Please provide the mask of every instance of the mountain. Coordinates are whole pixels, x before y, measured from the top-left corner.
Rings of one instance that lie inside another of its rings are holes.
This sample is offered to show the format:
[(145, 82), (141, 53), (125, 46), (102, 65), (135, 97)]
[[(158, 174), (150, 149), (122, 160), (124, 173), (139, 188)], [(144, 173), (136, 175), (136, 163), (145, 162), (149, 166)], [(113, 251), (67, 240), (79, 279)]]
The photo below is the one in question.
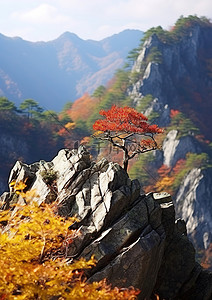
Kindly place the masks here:
[(207, 20), (191, 16), (187, 18), (179, 18), (171, 32), (164, 31), (161, 27), (154, 28), (147, 32), (142, 47), (139, 52), (131, 73), (137, 78), (128, 92), (135, 106), (152, 120), (161, 126), (165, 126), (165, 137), (162, 142), (162, 150), (156, 153), (153, 165), (155, 164), (156, 189), (172, 190), (173, 200), (176, 206), (176, 213), (179, 218), (183, 218), (186, 222), (189, 236), (198, 249), (208, 249), (212, 242), (212, 186), (211, 177), (212, 173), (211, 164), (211, 142), (212, 136), (211, 132), (212, 90), (212, 75), (211, 71), (212, 53), (212, 24)]
[[(212, 106), (211, 100), (212, 92), (211, 54), (212, 52), (212, 28), (211, 24), (204, 24), (195, 23), (191, 26), (185, 27), (185, 33), (181, 33), (181, 36), (177, 36), (173, 30), (173, 36), (162, 37), (155, 31), (146, 43), (133, 68), (133, 72), (143, 75), (143, 79), (133, 86), (133, 95), (140, 94), (143, 96), (150, 94), (158, 101), (152, 109), (161, 113), (167, 103), (170, 108), (179, 110), (191, 116), (194, 121), (201, 129), (208, 138), (212, 139), (210, 127), (211, 123), (210, 113)], [(162, 124), (165, 124), (165, 120), (163, 120)]]
[[(145, 34), (141, 45), (130, 53), (134, 60), (133, 69), (118, 71), (108, 87), (99, 90), (93, 97), (86, 95), (76, 101), (63, 112), (63, 118), (65, 128), (48, 129), (53, 126), (47, 123), (44, 128), (42, 120), (25, 118), (16, 112), (9, 116), (3, 111), (0, 120), (0, 156), (1, 174), (0, 187), (1, 191), (6, 190), (6, 176), (17, 159), (29, 164), (40, 159), (50, 160), (53, 153), (63, 144), (65, 148), (72, 148), (87, 141), (87, 146), (91, 148), (91, 152), (94, 158), (97, 154), (99, 159), (108, 155), (111, 160), (121, 162), (122, 158), (121, 153), (111, 147), (107, 149), (104, 143), (99, 144), (90, 138), (94, 121), (99, 118), (99, 111), (102, 109), (106, 110), (114, 104), (122, 106), (129, 105), (148, 116), (150, 123), (155, 123), (164, 128), (164, 134), (157, 137), (161, 148), (153, 153), (146, 153), (131, 161), (128, 173), (131, 179), (139, 179), (144, 193), (165, 191), (172, 195), (175, 208), (176, 218), (184, 219), (186, 223), (188, 236), (192, 241), (197, 251), (198, 260), (205, 255), (205, 264), (211, 268), (212, 230), (212, 187), (211, 176), (212, 172), (211, 127), (211, 110), (212, 74), (211, 70), (212, 54), (212, 23), (205, 18), (199, 18), (195, 16), (178, 19), (171, 31), (165, 31), (160, 26), (149, 30)], [(61, 135), (57, 141), (59, 130)]]
[(86, 92), (92, 93), (98, 86), (105, 84), (111, 79), (118, 68), (122, 67), (128, 53), (132, 48), (138, 45), (143, 33), (138, 30), (126, 30), (120, 33), (104, 39), (100, 41), (87, 40), (83, 40), (73, 33), (66, 32), (55, 40), (48, 42), (30, 42), (17, 38), (10, 38), (0, 34), (0, 43), (1, 47), (0, 60), (0, 95), (4, 96), (18, 104), (26, 99), (33, 99), (39, 102), (42, 107), (53, 110), (60, 111), (66, 102), (72, 101), (81, 96)]

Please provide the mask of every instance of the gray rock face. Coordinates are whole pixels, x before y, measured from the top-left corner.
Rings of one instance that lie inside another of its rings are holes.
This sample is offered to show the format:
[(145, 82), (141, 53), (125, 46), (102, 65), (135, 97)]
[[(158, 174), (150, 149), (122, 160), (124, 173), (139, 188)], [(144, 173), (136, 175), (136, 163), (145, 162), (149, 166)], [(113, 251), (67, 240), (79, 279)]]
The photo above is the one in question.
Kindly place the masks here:
[[(170, 75), (170, 65), (173, 66), (173, 58), (176, 54), (178, 58), (178, 53), (175, 49), (163, 46), (156, 35), (152, 35), (144, 44), (143, 48), (141, 52), (136, 61), (132, 71), (141, 72), (143, 63), (151, 51), (151, 49), (156, 47), (162, 53), (164, 58), (163, 62), (164, 62), (163, 66), (160, 64), (153, 61), (148, 64), (145, 69), (143, 78), (137, 82), (129, 93), (132, 99), (136, 99), (138, 104), (141, 101), (143, 96), (150, 94), (155, 98), (157, 98), (162, 108), (167, 104), (171, 104), (169, 97), (171, 97), (171, 101), (177, 102), (176, 96), (177, 92), (174, 85), (172, 79)], [(168, 93), (167, 87), (170, 91)], [(169, 65), (167, 67), (167, 61)]]
[[(61, 150), (55, 158), (49, 163), (43, 161), (30, 165), (17, 162), (11, 172), (9, 181), (25, 181), (27, 185), (27, 190), (36, 189), (39, 203), (53, 201), (57, 203), (60, 214), (67, 216), (76, 215), (80, 221), (72, 225), (82, 233), (75, 238), (72, 244), (67, 250), (67, 254), (70, 261), (74, 258), (84, 257), (88, 260), (93, 253), (98, 262), (92, 270), (87, 272), (88, 280), (93, 281), (107, 278), (113, 286), (119, 286), (126, 287), (133, 286), (142, 290), (138, 299), (151, 299), (152, 293), (156, 293), (162, 297), (171, 299), (189, 292), (191, 288), (200, 286), (202, 276), (208, 276), (209, 284), (211, 279), (209, 275), (204, 275), (200, 266), (195, 263), (194, 248), (187, 238), (185, 224), (182, 220), (178, 220), (175, 225), (175, 211), (172, 200), (169, 194), (165, 193), (141, 195), (139, 182), (135, 180), (131, 181), (125, 171), (117, 164), (109, 162), (105, 159), (95, 163), (90, 160), (90, 155), (82, 145), (78, 150)], [(3, 204), (2, 209), (9, 208), (14, 198), (13, 188), (10, 186), (10, 192), (3, 194), (0, 199)], [(207, 298), (202, 290), (203, 299), (210, 299), (210, 290), (207, 284)], [(21, 197), (16, 199), (16, 201), (21, 201)]]
[(200, 148), (197, 144), (197, 143), (193, 137), (189, 135), (179, 138), (177, 136), (179, 131), (175, 130), (171, 130), (167, 135), (163, 143), (163, 164), (169, 167), (173, 167), (179, 159), (185, 159), (187, 153), (197, 153), (201, 152)]
[[(146, 40), (134, 65), (131, 71), (139, 73), (139, 79), (129, 90), (129, 95), (137, 107), (142, 103), (144, 96), (151, 94), (153, 99), (157, 99), (159, 105), (155, 106), (153, 110), (157, 116), (157, 124), (160, 126), (167, 126), (167, 120), (162, 115), (167, 105), (171, 109), (178, 109), (194, 117), (199, 127), (206, 132), (206, 128), (210, 128), (210, 118), (207, 111), (211, 110), (210, 92), (212, 84), (212, 80), (209, 74), (206, 62), (211, 59), (212, 47), (211, 39), (212, 31), (210, 24), (206, 25), (195, 24), (187, 29), (187, 33), (180, 38), (174, 41), (165, 40), (154, 34)], [(156, 52), (160, 55), (160, 60), (154, 59), (152, 54)], [(211, 139), (211, 132), (207, 129), (207, 138)], [(153, 105), (149, 104), (150, 108)]]
[[(176, 154), (176, 149), (179, 144), (179, 140), (177, 138), (178, 131), (176, 130), (172, 130), (167, 134), (166, 138), (163, 143), (163, 150), (164, 160), (163, 160), (165, 165), (169, 167), (172, 166), (174, 166), (176, 162), (176, 159), (174, 159), (174, 157)], [(175, 160), (175, 163), (172, 162), (174, 162)]]
[[(176, 204), (176, 213), (178, 217), (183, 219), (186, 223), (188, 235), (189, 237), (195, 245), (197, 249), (207, 249), (212, 241), (212, 208), (211, 197), (212, 191), (211, 172), (210, 168), (203, 170), (194, 168), (185, 176), (180, 185), (176, 195), (174, 203)], [(199, 146), (193, 137), (189, 135), (178, 139), (177, 136), (177, 130), (173, 130), (168, 133), (166, 138), (163, 143), (163, 159), (162, 157), (163, 164), (169, 167), (174, 167), (176, 163), (179, 159), (185, 159), (187, 153), (200, 153), (201, 151)]]
[(192, 77), (196, 83), (201, 80), (201, 70), (199, 56), (199, 52), (200, 47), (211, 47), (210, 40), (209, 38), (211, 34), (211, 28), (204, 28), (197, 25), (190, 28), (190, 33), (186, 36), (178, 43), (164, 43), (159, 40), (156, 34), (154, 34), (145, 42), (141, 51), (132, 69), (133, 72), (140, 72), (147, 57), (151, 52), (151, 50), (157, 48), (160, 52), (162, 56), (162, 64), (159, 64), (153, 61), (149, 63), (146, 67), (143, 78), (134, 85), (130, 94), (132, 98), (135, 97), (141, 98), (148, 94), (152, 94), (154, 98), (158, 98), (163, 105), (168, 104), (170, 106), (179, 104), (179, 95), (176, 87), (179, 82), (187, 77)]
[[(201, 133), (207, 135), (209, 140), (211, 140), (211, 133), (204, 128), (211, 128), (209, 112), (212, 104), (207, 100), (205, 104), (200, 99), (211, 99), (207, 91), (211, 89), (212, 81), (205, 68), (203, 61), (205, 59), (211, 58), (212, 48), (211, 38), (212, 30), (211, 26), (201, 26), (197, 24), (189, 28), (187, 33), (174, 42), (168, 42), (158, 38), (156, 34), (147, 39), (133, 67), (132, 71), (140, 73), (139, 80), (134, 84), (129, 92), (130, 96), (138, 107), (146, 95), (151, 94), (153, 99), (143, 111), (146, 116), (153, 116), (154, 122), (161, 126), (169, 126), (171, 121), (170, 114), (171, 109), (178, 110), (183, 113), (188, 118), (192, 117), (194, 124), (199, 127)], [(187, 223), (188, 233), (189, 237), (199, 250), (207, 249), (211, 241), (211, 231), (212, 213), (210, 201), (211, 197), (211, 185), (209, 171), (199, 172), (193, 170), (190, 174), (187, 174), (178, 190), (175, 203), (176, 205), (177, 216), (184, 219)], [(182, 129), (176, 125), (176, 129), (169, 131), (163, 143), (161, 152), (157, 151), (155, 155), (154, 168), (158, 169), (162, 164), (172, 169), (180, 159), (186, 159), (187, 153), (196, 153), (207, 152), (210, 156), (210, 153), (206, 146), (197, 141), (189, 125), (182, 133)], [(161, 57), (161, 62), (157, 62), (150, 58), (151, 51), (157, 50)], [(199, 100), (194, 96), (199, 95)]]
[(198, 247), (207, 249), (212, 240), (212, 204), (211, 200), (212, 188), (211, 172), (207, 170), (203, 170), (195, 168), (191, 170), (189, 174), (185, 178), (181, 185), (176, 198), (176, 212), (178, 216), (182, 218), (186, 221), (188, 234), (192, 239)]

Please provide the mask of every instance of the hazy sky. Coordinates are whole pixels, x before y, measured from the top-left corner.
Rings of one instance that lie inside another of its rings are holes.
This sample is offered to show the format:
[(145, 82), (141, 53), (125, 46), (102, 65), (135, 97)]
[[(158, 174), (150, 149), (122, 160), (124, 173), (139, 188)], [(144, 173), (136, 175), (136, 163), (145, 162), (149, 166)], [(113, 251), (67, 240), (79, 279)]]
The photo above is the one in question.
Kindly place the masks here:
[(0, 33), (11, 37), (18, 36), (30, 41), (46, 41), (53, 40), (66, 31), (73, 32), (83, 39), (88, 39), (99, 40), (126, 29), (138, 29), (145, 31), (151, 27), (160, 25), (165, 29), (169, 29), (181, 15), (187, 16), (195, 14), (198, 16), (205, 16), (212, 19), (212, 0), (44, 0), (0, 0)]

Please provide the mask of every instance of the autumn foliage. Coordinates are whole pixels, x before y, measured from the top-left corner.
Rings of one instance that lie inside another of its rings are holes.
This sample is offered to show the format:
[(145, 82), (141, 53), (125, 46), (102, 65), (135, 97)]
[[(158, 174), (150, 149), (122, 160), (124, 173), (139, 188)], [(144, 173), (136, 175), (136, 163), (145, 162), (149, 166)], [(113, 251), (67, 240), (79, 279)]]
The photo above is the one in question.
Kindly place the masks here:
[(80, 98), (75, 101), (72, 106), (70, 110), (67, 112), (71, 119), (75, 122), (78, 120), (86, 120), (90, 115), (96, 105), (96, 102), (86, 93)]
[(165, 165), (162, 165), (157, 171), (158, 174), (156, 182), (150, 184), (144, 188), (145, 192), (147, 193), (154, 190), (157, 192), (164, 191), (164, 190), (173, 195), (176, 193), (181, 183), (184, 178), (191, 170), (195, 168), (199, 168), (203, 169), (209, 167), (209, 158), (207, 154), (205, 153), (198, 154), (194, 153), (187, 153), (185, 159), (179, 159), (173, 167), (169, 167)]
[(106, 132), (110, 131), (115, 132), (113, 131), (119, 132), (121, 131), (126, 133), (151, 134), (161, 133), (163, 131), (156, 125), (151, 125), (147, 123), (148, 118), (141, 113), (137, 112), (134, 108), (127, 107), (127, 106), (122, 108), (115, 105), (113, 105), (111, 109), (107, 111), (103, 110), (102, 110), (98, 113), (106, 118), (103, 120), (98, 120), (94, 123), (93, 128), (94, 130), (98, 130)]
[(116, 288), (112, 288), (105, 280), (88, 284), (83, 270), (90, 268), (95, 265), (95, 260), (93, 256), (87, 261), (82, 258), (79, 260), (69, 260), (69, 264), (67, 264), (67, 251), (76, 235), (81, 234), (74, 230), (70, 230), (69, 227), (74, 222), (75, 218), (64, 218), (59, 216), (55, 211), (55, 207), (46, 204), (38, 205), (33, 191), (25, 194), (23, 190), (26, 184), (22, 183), (14, 184), (14, 190), (19, 191), (19, 197), (24, 198), (26, 205), (17, 205), (8, 211), (0, 211), (0, 299), (15, 299), (19, 300), (24, 299), (39, 299), (43, 300), (54, 299), (70, 299), (74, 300), (87, 299), (93, 300), (100, 299), (106, 300), (113, 299), (135, 299), (138, 292), (132, 288), (126, 289)]
[(171, 109), (170, 112), (170, 117), (172, 118), (179, 114), (181, 112), (178, 110)]
[(114, 146), (120, 148), (124, 152), (123, 165), (125, 170), (127, 171), (128, 161), (138, 154), (157, 149), (158, 146), (154, 138), (154, 134), (158, 134), (164, 131), (156, 125), (152, 125), (147, 122), (148, 118), (141, 113), (138, 112), (133, 108), (126, 106), (122, 108), (115, 105), (113, 105), (109, 111), (101, 110), (99, 113), (105, 118), (97, 120), (94, 124), (93, 128), (96, 132), (93, 136), (102, 140), (106, 140), (110, 142)]
[(157, 170), (158, 176), (157, 181), (144, 188), (146, 193), (154, 190), (158, 192), (166, 191), (171, 194), (174, 194), (179, 184), (179, 183), (183, 178), (184, 172), (183, 172), (186, 168), (186, 161), (185, 159), (182, 159), (178, 160), (174, 167), (169, 167), (165, 165), (163, 165)]

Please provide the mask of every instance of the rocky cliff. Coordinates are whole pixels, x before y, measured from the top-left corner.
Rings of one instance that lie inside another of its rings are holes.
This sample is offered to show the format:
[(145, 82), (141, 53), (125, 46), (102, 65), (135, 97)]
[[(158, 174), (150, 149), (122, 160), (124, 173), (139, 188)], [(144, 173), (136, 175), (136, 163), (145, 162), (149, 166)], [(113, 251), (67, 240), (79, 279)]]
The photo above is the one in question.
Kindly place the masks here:
[[(88, 258), (94, 254), (98, 264), (87, 275), (89, 281), (95, 281), (106, 277), (114, 286), (122, 286), (127, 287), (132, 285), (142, 290), (138, 299), (153, 299), (154, 294), (158, 294), (161, 299), (211, 299), (212, 287), (212, 276), (208, 271), (204, 271), (195, 260), (195, 250), (188, 238), (185, 222), (181, 219), (175, 220), (175, 209), (170, 195), (166, 193), (157, 193), (141, 194), (141, 189), (138, 180), (130, 180), (127, 173), (117, 164), (108, 162), (105, 158), (96, 163), (91, 160), (90, 153), (81, 145), (78, 150), (62, 149), (51, 162), (42, 161), (29, 165), (17, 161), (10, 173), (9, 183), (15, 180), (17, 182), (24, 181), (27, 185), (25, 191), (35, 190), (37, 195), (36, 199), (38, 203), (54, 201), (57, 205), (59, 213), (66, 216), (76, 215), (79, 221), (71, 226), (81, 232), (68, 250), (68, 259), (83, 257)], [(11, 186), (10, 191), (5, 193), (0, 197), (2, 209), (10, 208), (13, 203), (23, 201), (20, 195), (18, 198)]]
[[(183, 20), (184, 26), (180, 26), (180, 31), (177, 25), (173, 28), (173, 32), (166, 32), (158, 29), (146, 39), (140, 51), (137, 59), (132, 69), (132, 74), (137, 74), (138, 79), (128, 91), (130, 96), (137, 108), (150, 117), (151, 120), (161, 126), (165, 126), (166, 136), (162, 144), (162, 153), (156, 154), (157, 166), (164, 165), (172, 171), (175, 167), (177, 162), (188, 159), (188, 154), (193, 153), (199, 154), (205, 152), (211, 157), (211, 151), (206, 144), (209, 144), (212, 137), (211, 132), (211, 119), (210, 115), (211, 107), (212, 80), (210, 68), (212, 57), (212, 24), (194, 17), (194, 21), (190, 18)], [(185, 220), (188, 228), (188, 234), (196, 245), (206, 249), (212, 241), (211, 237), (212, 219), (212, 204), (211, 197), (212, 193), (211, 182), (211, 165), (208, 159), (208, 165), (195, 167), (195, 161), (191, 168), (182, 179), (174, 197), (177, 216)], [(177, 122), (171, 117), (172, 114), (182, 112)], [(198, 135), (202, 135), (207, 141), (200, 140)], [(145, 102), (149, 95), (152, 95), (151, 101)], [(188, 123), (189, 118), (194, 123)], [(181, 126), (184, 122), (185, 127)], [(195, 131), (198, 127), (199, 131)]]
[[(212, 24), (197, 21), (190, 25), (186, 25), (180, 30), (187, 32), (176, 40), (162, 39), (159, 35), (155, 34), (151, 35), (145, 42), (131, 71), (140, 74), (140, 79), (133, 85), (130, 93), (135, 102), (142, 102), (143, 97), (150, 93), (155, 101), (149, 104), (153, 111), (161, 113), (168, 109), (178, 109), (191, 115), (202, 129), (204, 128), (206, 134), (211, 140), (211, 131), (206, 129), (210, 126), (210, 120), (209, 111), (211, 111), (211, 103), (210, 99), (212, 90), (211, 64), (212, 42)], [(160, 123), (166, 125), (168, 120), (164, 116), (160, 119)], [(157, 105), (153, 104), (157, 101)]]

